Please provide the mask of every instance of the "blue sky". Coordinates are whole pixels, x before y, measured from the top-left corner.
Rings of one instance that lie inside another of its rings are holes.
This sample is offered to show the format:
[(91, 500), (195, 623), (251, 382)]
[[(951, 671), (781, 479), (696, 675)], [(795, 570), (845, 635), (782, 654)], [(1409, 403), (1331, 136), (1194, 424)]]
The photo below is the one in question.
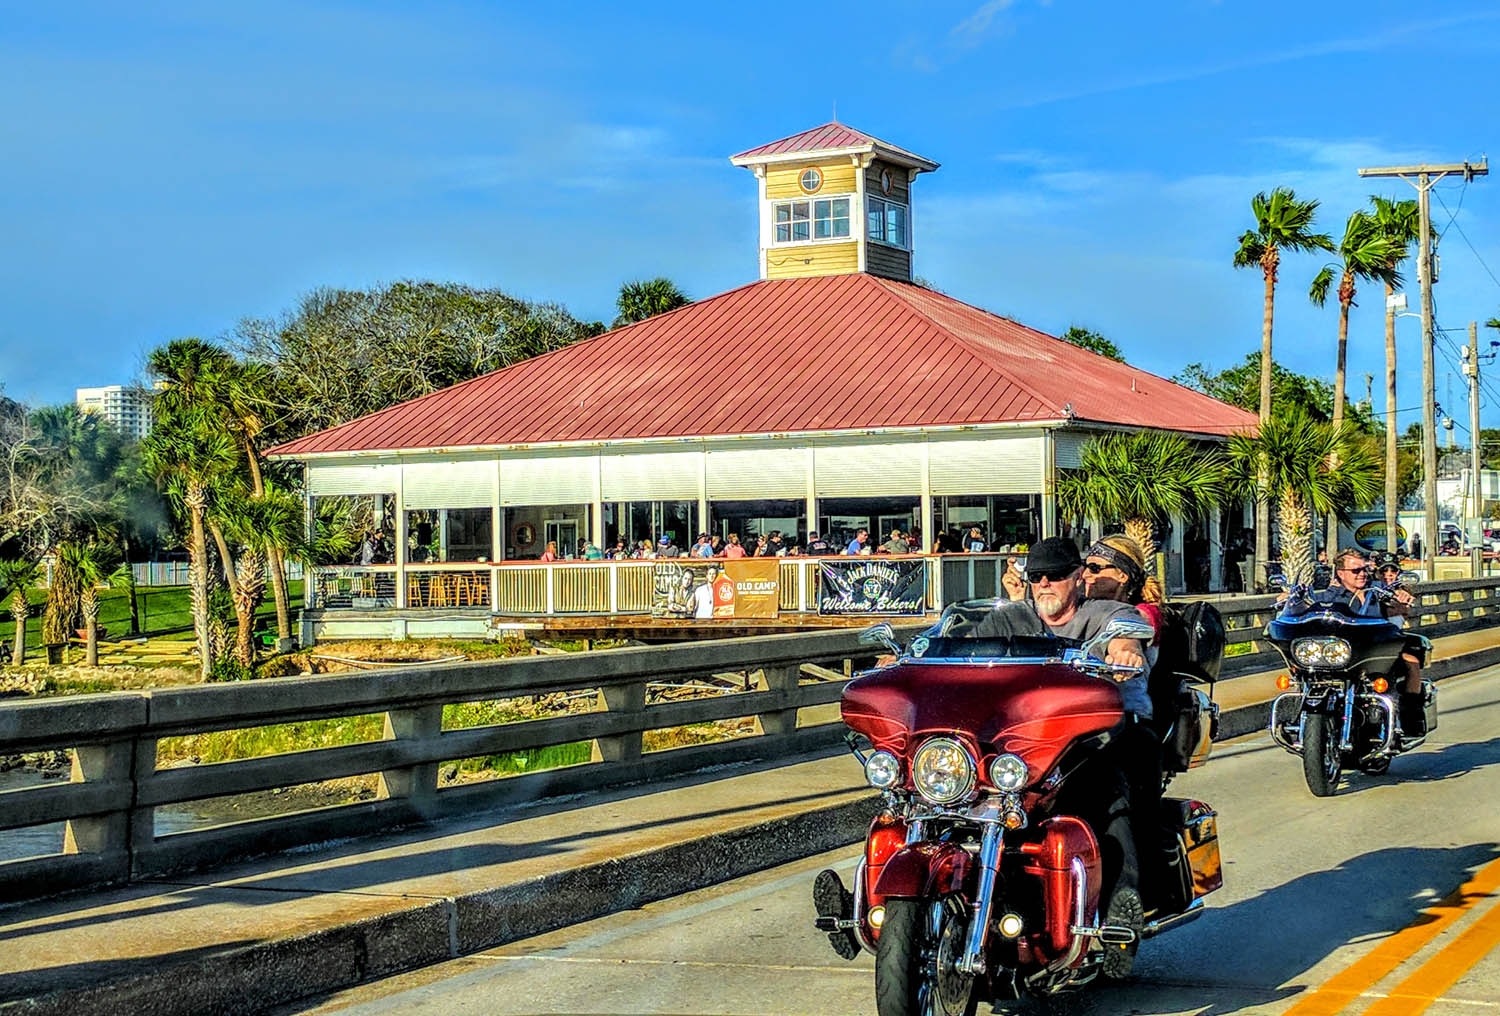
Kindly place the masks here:
[[(754, 178), (726, 162), (738, 150), (838, 119), (942, 162), (913, 192), (917, 272), (951, 294), (1055, 333), (1076, 322), (1107, 334), (1140, 366), (1168, 376), (1195, 359), (1226, 367), (1259, 347), (1261, 281), (1228, 264), (1254, 191), (1284, 184), (1323, 202), (1322, 228), (1334, 233), (1371, 192), (1411, 197), (1405, 184), (1359, 180), (1357, 166), (1476, 159), (1495, 147), (1500, 118), (1491, 94), (1500, 12), (1493, 3), (1300, 2), (1033, 0), (823, 3), (797, 18), (786, 5), (413, 3), (0, 3), (0, 93), (7, 97), (1, 146), (0, 377), (9, 396), (35, 402), (70, 400), (73, 387), (131, 380), (151, 347), (179, 335), (221, 336), (241, 317), (278, 314), (309, 289), (428, 277), (497, 286), (524, 298), (560, 301), (580, 317), (608, 319), (621, 281), (664, 274), (699, 298), (755, 278)], [(1437, 320), (1449, 329), (1500, 311), (1500, 176), (1438, 186), (1433, 224), (1444, 231)], [(1311, 309), (1304, 294), (1320, 260), (1286, 259), (1276, 325), (1277, 358), (1297, 370), (1332, 377), (1337, 311)], [(1370, 371), (1383, 408), (1381, 296), (1370, 286), (1352, 316), (1351, 387)], [(1400, 320), (1402, 426), (1419, 417), (1419, 323)], [(1438, 398), (1463, 403), (1455, 355), (1439, 342)], [(1492, 402), (1484, 425), (1500, 426), (1500, 362)]]

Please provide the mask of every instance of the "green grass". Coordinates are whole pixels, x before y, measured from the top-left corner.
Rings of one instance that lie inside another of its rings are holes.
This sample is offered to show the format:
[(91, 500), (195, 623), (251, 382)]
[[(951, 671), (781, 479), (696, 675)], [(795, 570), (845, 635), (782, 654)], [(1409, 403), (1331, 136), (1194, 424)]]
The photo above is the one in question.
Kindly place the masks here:
[[(137, 597), (142, 634), (149, 634), (166, 630), (191, 626), (192, 620), (188, 588), (181, 586), (157, 587), (137, 587)], [(99, 623), (111, 639), (129, 636), (129, 605), (128, 592), (122, 588), (100, 591), (100, 610)], [(26, 625), (26, 642), (28, 655), (42, 650), (41, 629), (47, 594), (46, 589), (29, 589), (26, 596), (33, 609)], [(0, 626), (0, 638), (10, 645), (14, 634), (14, 623), (10, 617), (7, 600), (0, 612), (4, 619)], [(294, 609), (301, 603), (303, 583), (297, 580), (288, 583), (289, 597)], [(268, 591), (256, 617), (275, 617), (275, 608)]]

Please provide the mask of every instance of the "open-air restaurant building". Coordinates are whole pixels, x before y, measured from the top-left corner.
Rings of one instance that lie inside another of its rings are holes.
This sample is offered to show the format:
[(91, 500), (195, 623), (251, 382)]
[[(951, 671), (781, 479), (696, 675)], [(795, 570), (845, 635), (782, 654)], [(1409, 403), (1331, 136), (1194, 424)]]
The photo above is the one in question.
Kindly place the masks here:
[[(751, 535), (779, 529), (800, 546), (814, 530), (839, 546), (862, 527), (878, 545), (894, 529), (919, 532), (927, 550), (939, 531), (978, 526), (993, 553), (921, 557), (927, 606), (995, 592), (1006, 550), (1084, 524), (1097, 535), (1100, 520), (1059, 520), (1053, 493), (1058, 470), (1077, 466), (1081, 445), (1097, 434), (1154, 427), (1212, 442), (1255, 424), (1253, 415), (1126, 364), (1110, 360), (913, 282), (913, 182), (937, 164), (841, 124), (833, 123), (736, 155), (731, 162), (753, 171), (760, 195), (759, 281), (274, 448), (272, 456), (304, 463), (310, 518), (350, 510), (383, 533), (392, 561), (317, 567), (309, 571), (303, 641), (331, 637), (477, 634), (496, 617), (650, 613), (656, 580), (652, 561), (538, 561), (550, 541), (565, 555), (585, 539), (605, 549), (668, 537), (685, 550), (700, 532)], [(783, 613), (818, 612), (817, 558), (780, 558), (779, 605)], [(1183, 535), (1191, 527), (1216, 547), (1226, 526), (1242, 524), (1238, 509), (1201, 520), (1172, 519), (1167, 546), (1169, 585), (1184, 586)], [(1208, 585), (1219, 587), (1220, 555), (1210, 554)]]

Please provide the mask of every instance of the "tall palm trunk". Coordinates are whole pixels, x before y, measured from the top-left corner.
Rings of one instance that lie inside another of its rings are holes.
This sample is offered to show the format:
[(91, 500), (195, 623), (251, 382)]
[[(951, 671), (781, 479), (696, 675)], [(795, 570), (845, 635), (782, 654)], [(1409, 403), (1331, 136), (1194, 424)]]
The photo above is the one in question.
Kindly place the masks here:
[[(1346, 271), (1341, 281), (1339, 293), (1340, 311), (1332, 417), (1334, 431), (1339, 432), (1343, 424), (1346, 382), (1347, 341), (1349, 313), (1354, 297), (1352, 275)], [(1336, 553), (1338, 546), (1338, 520), (1336, 514), (1328, 513), (1325, 546), (1331, 558)], [(1331, 466), (1336, 466), (1338, 458), (1336, 454), (1332, 458)]]
[(97, 620), (100, 608), (97, 590), (92, 583), (86, 580), (81, 596), (81, 608), (84, 620), (86, 639), (86, 649), (85, 666), (93, 668), (98, 666), (98, 635)]
[(1282, 492), (1278, 507), (1278, 526), (1281, 545), (1283, 572), (1289, 583), (1306, 583), (1311, 581), (1313, 569), (1313, 557), (1312, 550), (1313, 528), (1308, 509), (1299, 495), (1290, 490)]
[(1394, 292), (1394, 287), (1386, 284), (1387, 305), (1385, 320), (1386, 387), (1385, 490), (1386, 551), (1393, 554), (1397, 551), (1398, 502), (1397, 483), (1398, 460), (1397, 443), (1397, 392), (1396, 379), (1397, 359), (1395, 337), (1395, 309), (1389, 306), (1389, 298)]
[(255, 655), (253, 640), (253, 626), (254, 612), (264, 590), (266, 563), (264, 556), (257, 549), (246, 549), (242, 554), (237, 565), (238, 578), (233, 595), (237, 620), (236, 645), (235, 652), (237, 660), (247, 668), (253, 666)]
[(188, 511), (191, 529), (189, 582), (191, 609), (200, 659), (200, 675), (205, 682), (209, 679), (213, 657), (213, 648), (210, 630), (208, 603), (208, 550), (204, 522), (206, 506), (206, 492), (201, 482), (190, 480), (184, 495), (184, 504)]
[(122, 566), (126, 580), (129, 606), (129, 635), (135, 636), (140, 634), (138, 599), (137, 589), (130, 560), (130, 544), (127, 536), (122, 535), (121, 540), (123, 555)]
[(1126, 519), (1124, 524), (1125, 528), (1125, 535), (1136, 542), (1142, 549), (1145, 555), (1146, 562), (1145, 569), (1148, 576), (1156, 576), (1156, 558), (1157, 548), (1154, 538), (1154, 530), (1151, 520), (1143, 518), (1136, 517)]
[(242, 663), (248, 664), (248, 660), (239, 655), (239, 646), (249, 646), (253, 623), (252, 608), (246, 608), (244, 604), (244, 594), (238, 568), (225, 539), (221, 527), (216, 521), (210, 520), (209, 526), (219, 552), (225, 581), (229, 588), (236, 617), (236, 634), (235, 639), (236, 653)]
[[(286, 580), (284, 557), (278, 548), (269, 548), (267, 554), (271, 575), (271, 583), (277, 618), (278, 640), (286, 640), (291, 638), (289, 597)], [(246, 439), (243, 444), (251, 479), (252, 496), (258, 499), (264, 497), (265, 487), (257, 452), (252, 442)]]
[[(1262, 425), (1271, 418), (1272, 407), (1272, 385), (1274, 297), (1280, 255), (1274, 246), (1268, 246), (1261, 260), (1264, 278), (1264, 289), (1259, 418)], [(1255, 509), (1256, 583), (1261, 586), (1265, 585), (1269, 556), (1270, 505), (1263, 499), (1257, 499)], [(1262, 463), (1259, 478), (1259, 488), (1264, 489), (1267, 479), (1265, 467)]]
[(15, 626), (15, 630), (13, 642), (13, 662), (18, 665), (25, 663), (26, 643), (26, 622), (30, 612), (29, 605), (23, 589), (17, 589), (14, 593), (11, 600), (11, 611)]

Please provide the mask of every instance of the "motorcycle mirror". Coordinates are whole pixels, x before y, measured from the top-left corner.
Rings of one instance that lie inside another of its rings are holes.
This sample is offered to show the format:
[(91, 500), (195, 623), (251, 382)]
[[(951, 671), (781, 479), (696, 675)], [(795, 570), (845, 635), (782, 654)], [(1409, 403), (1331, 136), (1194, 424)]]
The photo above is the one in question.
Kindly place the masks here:
[(1116, 617), (1108, 622), (1101, 632), (1083, 646), (1083, 652), (1087, 655), (1093, 655), (1095, 650), (1115, 639), (1130, 639), (1147, 642), (1155, 636), (1155, 630), (1150, 623), (1139, 617)]
[(857, 637), (857, 641), (861, 644), (882, 646), (892, 652), (899, 654), (901, 650), (895, 636), (894, 630), (891, 624), (887, 622), (881, 622), (861, 631)]
[(1288, 589), (1289, 587), (1286, 577), (1282, 574), (1270, 575), (1268, 579), (1268, 584), (1277, 589), (1284, 590)]
[(1409, 570), (1402, 570), (1399, 576), (1399, 580), (1402, 584), (1420, 581), (1420, 576), (1417, 572)]

